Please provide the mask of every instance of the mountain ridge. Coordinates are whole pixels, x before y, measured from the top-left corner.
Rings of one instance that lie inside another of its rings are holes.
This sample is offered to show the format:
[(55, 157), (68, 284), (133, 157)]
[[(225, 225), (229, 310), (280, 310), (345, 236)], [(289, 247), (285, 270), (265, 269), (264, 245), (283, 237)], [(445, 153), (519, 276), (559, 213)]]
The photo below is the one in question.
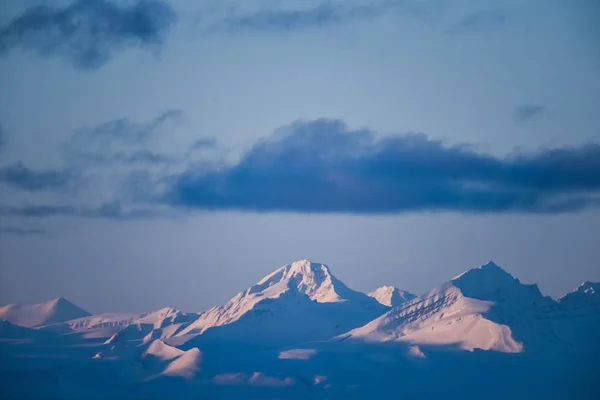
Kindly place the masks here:
[[(265, 323), (265, 319), (272, 317), (284, 324), (297, 324), (284, 314), (296, 309), (296, 318), (306, 318), (316, 323), (327, 325), (327, 320), (332, 321), (330, 328), (341, 330), (382, 313), (386, 307), (364, 293), (352, 290), (334, 276), (326, 265), (305, 260), (300, 260), (293, 263), (284, 265), (266, 276), (249, 288), (239, 293), (222, 306), (214, 307), (201, 314), (198, 319), (180, 332), (176, 336), (201, 335), (208, 330), (238, 322), (246, 325), (251, 323), (251, 318), (260, 318), (261, 323)], [(322, 335), (311, 335), (309, 326), (305, 324), (296, 327), (290, 334), (303, 336), (314, 339), (323, 339)], [(247, 335), (251, 328), (247, 326), (244, 329)], [(226, 328), (226, 332), (230, 332), (232, 328)]]
[[(467, 270), (441, 285), (420, 296), (389, 286), (383, 286), (368, 295), (351, 289), (333, 275), (327, 265), (303, 259), (283, 266), (266, 275), (255, 284), (237, 294), (223, 305), (198, 313), (185, 313), (170, 307), (140, 314), (109, 314), (90, 315), (53, 323), (52, 310), (69, 306), (88, 314), (62, 297), (32, 306), (11, 305), (0, 308), (11, 312), (14, 326), (25, 323), (38, 330), (60, 333), (78, 332), (87, 337), (106, 337), (106, 343), (141, 341), (148, 343), (158, 339), (180, 346), (190, 340), (212, 340), (298, 342), (343, 337), (371, 341), (411, 341), (415, 343), (453, 343), (467, 350), (477, 348), (519, 353), (527, 343), (539, 337), (552, 341), (557, 340), (556, 335), (573, 338), (573, 331), (550, 328), (549, 322), (537, 322), (535, 328), (528, 327), (532, 318), (541, 321), (568, 318), (572, 315), (586, 315), (600, 312), (600, 284), (587, 281), (557, 301), (543, 295), (536, 284), (523, 284), (492, 261)], [(41, 311), (42, 318), (33, 321), (28, 317), (14, 317), (22, 310), (28, 316), (27, 306)], [(423, 327), (444, 333), (442, 340), (431, 332), (424, 334)], [(436, 318), (446, 324), (443, 331)], [(466, 320), (472, 325), (464, 329)]]
[(398, 288), (393, 286), (385, 285), (379, 287), (367, 295), (374, 298), (381, 304), (391, 307), (395, 307), (403, 303), (409, 301), (413, 299), (417, 296), (407, 291)]
[[(0, 354), (3, 362), (0, 377), (16, 393), (25, 393), (27, 398), (112, 398), (117, 393), (124, 398), (189, 398), (201, 392), (210, 398), (364, 399), (389, 397), (390, 392), (413, 398), (526, 398), (591, 398), (598, 387), (594, 372), (600, 368), (600, 349), (596, 343), (600, 333), (599, 283), (586, 282), (556, 301), (542, 294), (537, 286), (525, 284), (491, 262), (467, 271), (421, 295), (391, 308), (380, 303), (393, 300), (394, 287), (385, 287), (372, 297), (353, 290), (337, 279), (326, 265), (300, 260), (277, 269), (224, 304), (199, 313), (187, 313), (168, 307), (140, 314), (100, 314), (29, 328), (0, 320)], [(56, 308), (64, 302), (50, 301), (44, 310)]]
[(16, 325), (22, 326), (30, 328), (55, 323), (59, 323), (78, 318), (90, 316), (91, 314), (62, 297), (58, 297), (42, 303), (32, 304), (22, 304), (16, 303), (0, 307), (0, 318), (8, 321)]

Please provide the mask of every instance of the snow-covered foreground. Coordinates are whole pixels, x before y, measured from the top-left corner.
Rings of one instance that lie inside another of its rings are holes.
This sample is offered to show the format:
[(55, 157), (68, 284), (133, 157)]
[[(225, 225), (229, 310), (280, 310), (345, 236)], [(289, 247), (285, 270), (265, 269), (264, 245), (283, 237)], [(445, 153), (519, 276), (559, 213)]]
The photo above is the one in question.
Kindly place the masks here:
[(106, 314), (92, 316), (63, 298), (33, 306), (11, 305), (0, 309), (0, 394), (6, 399), (191, 399), (366, 399), (389, 398), (600, 398), (598, 375), (600, 368), (600, 284), (587, 282), (557, 301), (542, 295), (536, 285), (524, 285), (493, 263), (468, 271), (419, 297), (392, 287), (383, 287), (368, 295), (350, 289), (331, 274), (327, 266), (302, 260), (278, 269), (222, 306), (194, 314), (168, 308), (140, 315)]

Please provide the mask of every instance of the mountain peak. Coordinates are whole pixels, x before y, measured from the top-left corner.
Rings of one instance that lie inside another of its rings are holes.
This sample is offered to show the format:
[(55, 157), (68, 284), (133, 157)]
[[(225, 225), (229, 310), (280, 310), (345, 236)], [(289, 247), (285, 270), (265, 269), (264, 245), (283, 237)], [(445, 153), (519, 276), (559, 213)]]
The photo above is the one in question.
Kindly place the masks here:
[(498, 269), (502, 270), (502, 268), (497, 265), (494, 261), (491, 260), (481, 266), (480, 268), (483, 269)]
[(390, 307), (395, 307), (412, 299), (416, 297), (415, 295), (409, 292), (401, 290), (393, 286), (385, 285), (378, 288), (372, 292), (367, 295), (374, 298), (379, 302), (379, 303)]
[(599, 293), (600, 293), (600, 282), (597, 282), (585, 281), (578, 287), (577, 291), (592, 295)]
[(594, 282), (586, 281), (581, 284), (577, 289), (571, 292), (566, 294), (559, 299), (559, 301), (562, 305), (571, 307), (578, 306), (587, 305), (600, 304), (600, 282)]
[[(363, 293), (352, 290), (334, 276), (326, 265), (303, 259), (283, 266), (269, 274), (251, 287), (239, 293), (223, 306), (215, 307), (201, 314), (197, 320), (183, 330), (177, 335), (196, 334), (203, 334), (207, 329), (237, 322), (244, 325), (244, 331), (251, 328), (260, 331), (264, 327), (251, 325), (256, 318), (275, 318), (282, 326), (273, 325), (270, 329), (271, 333), (276, 332), (280, 329), (293, 331), (297, 334), (312, 336), (315, 328), (310, 326), (298, 326), (291, 328), (293, 324), (299, 323), (311, 313), (316, 311), (315, 318), (320, 322), (311, 323), (317, 325), (329, 320), (328, 326), (334, 331), (338, 332), (342, 329), (359, 326), (369, 320), (383, 313), (387, 309), (372, 298)], [(246, 335), (252, 336), (248, 331)]]
[(452, 281), (463, 280), (467, 277), (471, 277), (475, 276), (482, 277), (486, 277), (492, 279), (496, 279), (502, 276), (505, 280), (508, 276), (511, 280), (515, 280), (514, 279), (511, 274), (507, 272), (495, 263), (492, 261), (488, 261), (488, 262), (478, 267), (470, 269), (458, 275), (452, 279)]
[(67, 321), (73, 319), (89, 316), (89, 313), (62, 297), (59, 297), (42, 303), (30, 305), (16, 304), (0, 307), (0, 318), (5, 319), (17, 325), (28, 327), (38, 326)]
[(58, 297), (53, 299), (52, 299), (44, 303), (45, 305), (54, 307), (61, 306), (75, 305), (64, 297)]
[(461, 291), (465, 296), (478, 299), (495, 301), (499, 299), (507, 298), (521, 301), (525, 299), (533, 301), (544, 297), (536, 284), (523, 284), (516, 278), (493, 262), (491, 261), (479, 267), (471, 269), (459, 275), (451, 280), (450, 283)]
[(291, 290), (300, 292), (306, 295), (312, 300), (319, 302), (336, 302), (346, 300), (346, 295), (350, 290), (345, 285), (332, 275), (329, 269), (326, 265), (314, 262), (304, 259), (285, 265), (268, 275), (247, 291), (247, 294), (252, 294), (260, 292), (269, 292)]
[(294, 262), (290, 265), (290, 269), (289, 267), (290, 272), (303, 273), (316, 273), (325, 272), (330, 274), (329, 268), (325, 265), (320, 263), (313, 262), (306, 259), (302, 259)]

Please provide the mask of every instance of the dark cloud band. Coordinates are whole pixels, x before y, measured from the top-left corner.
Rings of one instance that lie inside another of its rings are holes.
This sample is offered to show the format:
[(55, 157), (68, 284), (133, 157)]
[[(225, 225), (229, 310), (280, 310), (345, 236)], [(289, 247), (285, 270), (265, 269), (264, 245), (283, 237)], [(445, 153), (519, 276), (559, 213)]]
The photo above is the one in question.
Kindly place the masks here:
[(17, 163), (0, 168), (0, 183), (23, 190), (31, 192), (36, 192), (44, 190), (62, 190), (69, 184), (74, 177), (70, 172), (58, 170), (43, 170), (39, 171), (30, 168), (21, 163)]
[(77, 0), (64, 8), (43, 5), (29, 8), (0, 29), (0, 54), (5, 53), (17, 47), (35, 51), (42, 56), (55, 56), (64, 58), (78, 68), (85, 69), (95, 69), (100, 67), (118, 53), (129, 47), (141, 47), (146, 48), (160, 46), (175, 20), (175, 12), (165, 3), (158, 0), (141, 0), (130, 4), (105, 0)]
[(188, 171), (174, 178), (174, 182), (164, 201), (176, 207), (205, 209), (229, 209), (259, 211), (355, 213), (391, 213), (415, 211), (512, 212), (547, 213), (572, 211), (599, 205), (600, 177), (600, 145), (590, 144), (580, 147), (553, 149), (501, 158), (475, 152), (466, 147), (457, 146), (449, 147), (422, 134), (393, 135), (378, 140), (370, 130), (350, 130), (341, 121), (318, 120), (310, 122), (298, 122), (279, 130), (271, 138), (259, 142), (235, 165)]

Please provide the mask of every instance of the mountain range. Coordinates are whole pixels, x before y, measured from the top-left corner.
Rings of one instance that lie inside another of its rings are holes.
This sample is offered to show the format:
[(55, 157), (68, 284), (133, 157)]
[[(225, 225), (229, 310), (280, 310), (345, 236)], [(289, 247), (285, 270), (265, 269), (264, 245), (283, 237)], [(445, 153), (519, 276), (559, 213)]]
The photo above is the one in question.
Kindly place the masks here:
[[(164, 398), (185, 398), (201, 387), (208, 398), (377, 398), (391, 389), (423, 398), (457, 389), (461, 373), (485, 391), (461, 394), (450, 392), (449, 397), (476, 398), (487, 391), (488, 397), (525, 397), (533, 392), (551, 398), (575, 397), (593, 398), (600, 392), (595, 373), (600, 367), (598, 338), (600, 334), (600, 284), (588, 282), (557, 300), (544, 296), (536, 285), (524, 284), (492, 262), (472, 269), (419, 296), (391, 286), (383, 286), (368, 294), (353, 290), (336, 278), (325, 264), (301, 260), (279, 268), (222, 305), (204, 311), (187, 313), (169, 307), (142, 314), (91, 314), (61, 297), (35, 306), (14, 304), (0, 308), (0, 354), (3, 360), (0, 375), (8, 393), (15, 398), (101, 398), (116, 389), (126, 398)], [(91, 394), (86, 388), (90, 385), (102, 388)], [(437, 382), (447, 386), (428, 385)]]

